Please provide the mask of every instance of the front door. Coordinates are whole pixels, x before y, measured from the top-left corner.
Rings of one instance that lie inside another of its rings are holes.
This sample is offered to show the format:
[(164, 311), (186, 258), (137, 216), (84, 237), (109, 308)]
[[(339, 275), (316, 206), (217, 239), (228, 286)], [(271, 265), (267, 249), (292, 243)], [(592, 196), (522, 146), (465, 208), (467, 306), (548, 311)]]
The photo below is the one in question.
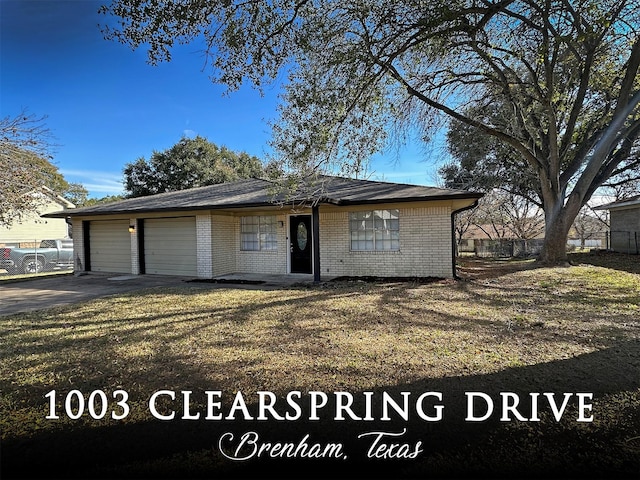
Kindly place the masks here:
[(290, 217), (290, 232), (289, 236), (290, 246), (290, 269), (291, 273), (304, 273), (308, 274), (312, 273), (312, 240), (311, 215), (298, 215)]

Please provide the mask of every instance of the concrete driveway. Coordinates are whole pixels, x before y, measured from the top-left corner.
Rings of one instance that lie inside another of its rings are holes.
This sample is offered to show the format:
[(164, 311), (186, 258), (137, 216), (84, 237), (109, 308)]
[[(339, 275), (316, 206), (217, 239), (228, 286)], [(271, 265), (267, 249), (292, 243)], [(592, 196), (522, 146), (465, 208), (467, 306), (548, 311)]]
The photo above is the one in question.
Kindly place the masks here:
[(154, 287), (242, 288), (247, 289), (273, 289), (313, 283), (313, 275), (275, 275), (235, 274), (219, 277), (212, 281), (198, 281), (192, 277), (187, 277), (156, 275), (125, 275), (96, 273), (92, 272), (84, 275), (60, 275), (15, 282), (0, 282), (0, 316), (43, 309), (55, 306), (66, 305), (85, 301), (89, 299)]
[(0, 316), (5, 315), (42, 309), (54, 306), (66, 305), (104, 296), (123, 293), (140, 289), (161, 286), (171, 287), (192, 286), (203, 286), (207, 284), (193, 283), (186, 282), (192, 278), (155, 275), (126, 276), (122, 275), (92, 273), (87, 275), (60, 275), (15, 282), (0, 283)]

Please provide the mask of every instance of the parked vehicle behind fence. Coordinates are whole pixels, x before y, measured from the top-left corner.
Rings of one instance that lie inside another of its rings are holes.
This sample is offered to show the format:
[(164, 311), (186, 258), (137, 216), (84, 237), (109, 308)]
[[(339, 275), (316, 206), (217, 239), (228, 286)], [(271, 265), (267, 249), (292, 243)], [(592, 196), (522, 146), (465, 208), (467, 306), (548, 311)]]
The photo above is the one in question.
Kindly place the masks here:
[(73, 241), (70, 239), (49, 239), (40, 241), (39, 246), (26, 248), (8, 247), (0, 247), (0, 269), (6, 270), (8, 274), (32, 274), (49, 271), (68, 269), (73, 269), (74, 265), (73, 260)]

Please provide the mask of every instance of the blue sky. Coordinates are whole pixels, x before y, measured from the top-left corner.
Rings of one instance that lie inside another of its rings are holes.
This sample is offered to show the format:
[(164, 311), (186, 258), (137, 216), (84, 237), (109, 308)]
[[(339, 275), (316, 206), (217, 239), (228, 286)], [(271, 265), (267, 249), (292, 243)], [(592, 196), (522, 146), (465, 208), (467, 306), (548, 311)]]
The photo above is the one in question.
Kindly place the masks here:
[[(262, 97), (248, 86), (225, 97), (225, 87), (212, 83), (198, 45), (181, 46), (173, 51), (172, 62), (153, 67), (147, 64), (145, 50), (132, 51), (126, 46), (103, 39), (99, 26), (108, 20), (97, 12), (103, 0), (0, 0), (0, 116), (13, 117), (25, 109), (37, 116), (47, 115), (46, 123), (56, 142), (53, 160), (68, 181), (82, 183), (93, 197), (122, 193), (122, 171), (126, 163), (141, 157), (149, 158), (153, 151), (170, 148), (184, 135), (200, 135), (221, 146), (263, 157), (267, 152), (270, 133), (267, 121), (276, 119), (278, 86), (268, 87)], [(432, 185), (436, 183), (437, 162), (444, 158), (441, 146), (433, 146), (428, 150), (412, 145), (377, 156), (372, 162), (373, 178), (399, 182)]]

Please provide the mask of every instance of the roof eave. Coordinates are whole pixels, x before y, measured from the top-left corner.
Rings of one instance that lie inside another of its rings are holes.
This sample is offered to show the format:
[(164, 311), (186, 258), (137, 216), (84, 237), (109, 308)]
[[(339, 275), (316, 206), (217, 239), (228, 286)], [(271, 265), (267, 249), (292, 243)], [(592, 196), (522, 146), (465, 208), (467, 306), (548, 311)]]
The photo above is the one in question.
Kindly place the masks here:
[[(83, 208), (53, 212), (42, 215), (45, 218), (64, 218), (68, 217), (120, 215), (135, 215), (152, 213), (157, 212), (176, 212), (193, 211), (238, 209), (262, 207), (274, 207), (286, 205), (288, 202), (276, 202), (256, 202), (234, 205), (235, 204), (215, 205), (207, 205), (176, 207), (144, 208), (115, 210), (107, 211), (83, 211)], [(484, 195), (480, 193), (470, 193), (466, 192), (429, 196), (416, 196), (400, 198), (382, 198), (362, 200), (363, 199), (354, 200), (325, 197), (318, 200), (316, 204), (324, 204), (340, 206), (372, 205), (394, 203), (425, 202), (447, 200), (456, 200), (460, 199), (477, 200)], [(309, 202), (302, 201), (303, 205)]]
[(151, 208), (129, 209), (106, 211), (83, 211), (80, 209), (52, 212), (42, 215), (42, 217), (49, 218), (60, 218), (86, 216), (126, 215), (133, 215), (157, 212), (191, 211), (212, 210), (218, 210), (238, 208), (250, 208), (272, 206), (277, 206), (277, 203), (256, 202), (239, 205), (219, 205), (197, 206), (171, 207)]
[(401, 203), (433, 201), (463, 199), (476, 200), (484, 196), (484, 194), (475, 193), (471, 194), (467, 193), (462, 194), (449, 194), (429, 196), (427, 197), (422, 196), (399, 198), (372, 199), (366, 200), (347, 200), (333, 199), (330, 203), (342, 206), (393, 203)]
[(627, 207), (640, 206), (640, 200), (633, 200), (635, 201), (621, 202), (616, 202), (603, 205), (596, 207), (594, 207), (594, 210), (608, 210)]

